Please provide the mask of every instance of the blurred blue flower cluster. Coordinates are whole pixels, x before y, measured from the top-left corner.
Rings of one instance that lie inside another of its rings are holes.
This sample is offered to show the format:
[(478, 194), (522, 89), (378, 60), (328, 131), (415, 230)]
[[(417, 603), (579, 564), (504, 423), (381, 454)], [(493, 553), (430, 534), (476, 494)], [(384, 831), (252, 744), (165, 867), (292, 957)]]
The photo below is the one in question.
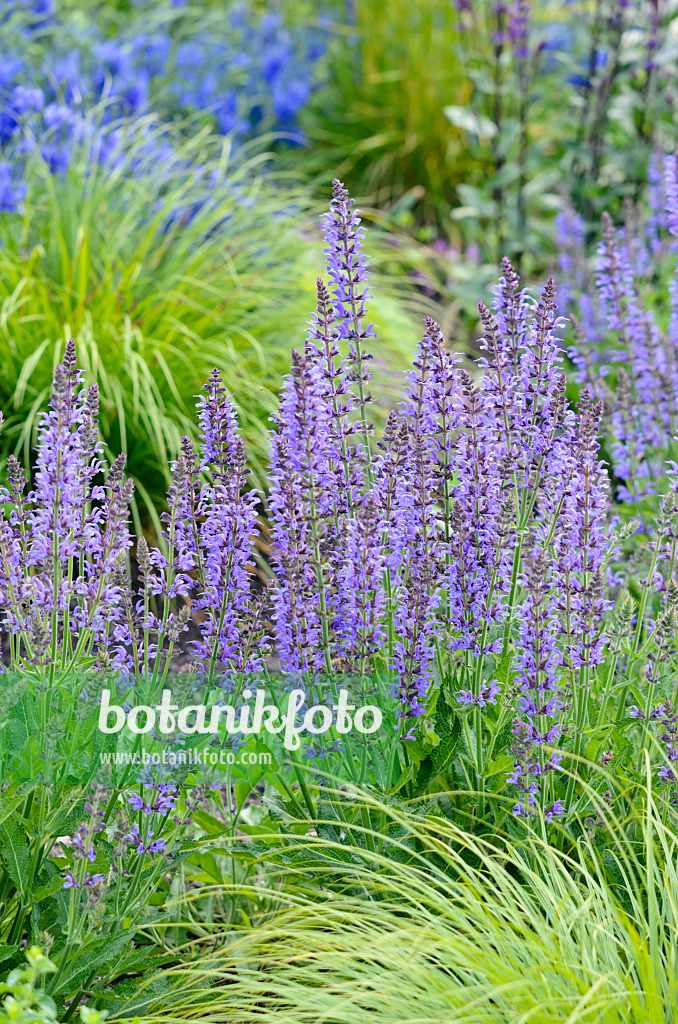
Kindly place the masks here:
[(27, 190), (23, 171), (27, 154), (38, 152), (53, 175), (66, 172), (75, 144), (91, 141), (98, 160), (121, 154), (120, 120), (151, 111), (167, 122), (198, 115), (220, 133), (240, 140), (269, 131), (281, 133), (291, 142), (300, 139), (296, 124), (297, 114), (309, 98), (324, 45), (321, 28), (289, 27), (278, 13), (255, 15), (244, 5), (236, 3), (222, 10), (189, 11), (185, 0), (133, 0), (132, 9), (118, 25), (100, 25), (94, 5), (88, 15), (60, 14), (55, 0), (0, 0), (0, 210), (19, 210)]

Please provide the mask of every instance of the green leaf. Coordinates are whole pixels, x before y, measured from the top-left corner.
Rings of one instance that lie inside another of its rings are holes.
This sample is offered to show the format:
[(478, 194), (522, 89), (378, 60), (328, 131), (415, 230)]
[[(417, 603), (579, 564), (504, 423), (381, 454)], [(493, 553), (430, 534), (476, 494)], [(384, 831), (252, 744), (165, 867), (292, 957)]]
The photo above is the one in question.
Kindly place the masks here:
[(74, 991), (96, 968), (100, 969), (111, 965), (120, 955), (126, 946), (131, 946), (131, 940), (129, 935), (119, 935), (112, 939), (105, 940), (94, 948), (84, 952), (78, 948), (72, 950), (72, 957), (64, 968), (60, 971), (56, 991), (66, 995)]
[(433, 752), (431, 756), (434, 769), (437, 774), (443, 771), (453, 760), (461, 733), (461, 724), (457, 718), (455, 729), (444, 737), (439, 745)]
[(37, 903), (57, 893), (63, 886), (63, 877), (60, 873), (46, 884), (43, 885), (36, 889), (32, 895), (32, 902)]
[(510, 715), (496, 735), (494, 746), (498, 756), (509, 747), (512, 741), (513, 729), (513, 722)]
[(12, 958), (19, 952), (19, 945), (4, 944), (0, 944), (0, 963), (3, 963)]
[(432, 755), (425, 758), (420, 765), (416, 777), (416, 789), (417, 793), (423, 792), (437, 773), (436, 772)]
[(11, 797), (5, 796), (0, 797), (0, 824), (11, 816), (18, 807), (25, 802), (27, 793), (24, 789), (21, 793), (15, 794)]
[(411, 781), (415, 773), (415, 767), (411, 764), (402, 771), (399, 779), (391, 788), (388, 792), (389, 795), (394, 795), (402, 789), (405, 785)]
[(225, 826), (224, 822), (218, 819), (206, 811), (201, 809), (193, 812), (193, 818), (197, 826), (205, 831), (208, 836), (214, 837), (222, 835), (228, 831)]
[(506, 754), (493, 759), (486, 767), (485, 775), (485, 779), (492, 791), (496, 792), (502, 789), (506, 783), (506, 775), (513, 767), (514, 763), (514, 759), (510, 754)]
[(15, 814), (4, 822), (0, 823), (0, 856), (5, 864), (10, 877), (23, 897), (25, 897), (30, 878), (31, 859), (25, 827), (21, 823)]
[(379, 748), (376, 745), (371, 755), (373, 776), (376, 785), (383, 788), (387, 786), (388, 782), (388, 766)]
[(31, 695), (25, 694), (11, 710), (7, 720), (5, 754), (20, 753), (24, 751), (29, 741), (30, 737), (36, 735), (37, 729), (32, 707), (33, 699)]
[(511, 651), (509, 651), (506, 656), (501, 659), (496, 666), (493, 673), (493, 677), (497, 679), (505, 687), (509, 681), (509, 678), (511, 674), (511, 663), (513, 659), (513, 655)]
[(192, 853), (188, 859), (191, 865), (194, 865), (198, 870), (191, 873), (191, 878), (195, 881), (202, 882), (206, 884), (219, 883), (223, 882), (223, 876), (212, 853), (206, 853), (198, 854)]
[(449, 105), (443, 108), (443, 112), (451, 124), (482, 139), (491, 139), (497, 134), (497, 127), (491, 119), (474, 111), (468, 106)]

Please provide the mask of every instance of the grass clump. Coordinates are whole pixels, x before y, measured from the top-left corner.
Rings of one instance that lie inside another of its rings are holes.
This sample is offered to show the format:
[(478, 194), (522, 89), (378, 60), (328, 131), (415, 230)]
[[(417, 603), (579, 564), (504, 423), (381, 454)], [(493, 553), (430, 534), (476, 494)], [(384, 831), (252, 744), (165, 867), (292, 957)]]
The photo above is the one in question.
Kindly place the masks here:
[[(173, 986), (162, 1001), (142, 1011), (142, 1022), (198, 1020), (298, 1024), (415, 1024), (492, 1024), (528, 1021), (540, 1024), (668, 1024), (676, 1019), (675, 964), (678, 886), (675, 823), (663, 823), (648, 782), (626, 824), (608, 806), (598, 842), (583, 834), (579, 844), (565, 853), (528, 832), (508, 843), (475, 836), (435, 813), (379, 806), (386, 823), (361, 849), (327, 838), (327, 822), (316, 822), (317, 833), (298, 837), (295, 845), (306, 853), (302, 877), (289, 849), (274, 871), (269, 863), (268, 886), (252, 886), (246, 895), (261, 901), (274, 896), (282, 909), (257, 927), (214, 939), (212, 951), (201, 961), (169, 969), (164, 976)], [(356, 801), (374, 814), (377, 802), (361, 794)], [(336, 891), (339, 876), (354, 894)], [(315, 881), (314, 899), (307, 896)]]

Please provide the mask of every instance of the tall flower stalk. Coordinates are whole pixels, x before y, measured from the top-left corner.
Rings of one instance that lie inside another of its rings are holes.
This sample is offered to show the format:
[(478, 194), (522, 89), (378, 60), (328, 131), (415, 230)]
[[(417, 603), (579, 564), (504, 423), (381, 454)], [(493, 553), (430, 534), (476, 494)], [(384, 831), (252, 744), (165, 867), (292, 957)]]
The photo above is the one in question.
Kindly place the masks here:
[(348, 342), (349, 381), (357, 384), (359, 400), (359, 411), (365, 458), (370, 462), (369, 427), (367, 419), (367, 405), (371, 398), (366, 387), (371, 377), (368, 365), (372, 357), (366, 348), (367, 341), (375, 336), (373, 325), (367, 322), (367, 312), (369, 265), (363, 250), (365, 233), (361, 226), (359, 212), (353, 209), (353, 201), (340, 181), (335, 179), (329, 213), (324, 215), (326, 248), (325, 253), (331, 291), (333, 295), (338, 338)]
[[(547, 822), (573, 811), (582, 797), (577, 774), (591, 735), (609, 737), (609, 708), (629, 731), (650, 717), (654, 700), (676, 700), (668, 691), (677, 671), (676, 488), (665, 497), (647, 551), (649, 565), (638, 585), (621, 594), (614, 619), (609, 614), (620, 583), (619, 552), (630, 536), (611, 517), (608, 471), (600, 457), (599, 434), (606, 410), (594, 391), (583, 391), (577, 410), (568, 403), (558, 301), (553, 280), (533, 296), (506, 259), (491, 308), (479, 307), (482, 355), (473, 374), (450, 352), (438, 324), (427, 317), (398, 407), (389, 415), (383, 436), (370, 453), (366, 418), (370, 326), (366, 324), (367, 276), (362, 229), (343, 186), (336, 182), (326, 228), (329, 285), (320, 277), (303, 351), (294, 351), (271, 432), (268, 500), (251, 489), (235, 403), (215, 370), (197, 399), (197, 445), (186, 436), (173, 467), (159, 546), (140, 536), (134, 549), (127, 521), (132, 492), (122, 456), (106, 468), (98, 426), (98, 391), (83, 387), (72, 342), (55, 370), (53, 396), (40, 424), (33, 480), (10, 458), (0, 520), (0, 605), (11, 667), (31, 670), (48, 690), (58, 673), (88, 666), (129, 674), (159, 693), (190, 626), (196, 630), (189, 645), (199, 681), (212, 685), (218, 677), (237, 703), (251, 674), (337, 694), (338, 672), (350, 674), (388, 715), (388, 744), (362, 742), (357, 768), (350, 740), (334, 737), (315, 758), (346, 757), (354, 781), (379, 774), (379, 750), (391, 788), (403, 767), (413, 796), (420, 767), (422, 793), (440, 771), (473, 788), (477, 816), (487, 817), (500, 774), (516, 819), (541, 814)], [(636, 359), (619, 415), (646, 447), (636, 448), (635, 473), (671, 420), (651, 381), (653, 330), (631, 281), (634, 246), (609, 229), (604, 240), (598, 283), (605, 314)], [(70, 888), (86, 888), (84, 832), (75, 842), (81, 861), (66, 879)], [(124, 843), (145, 855), (161, 837), (129, 828)], [(255, 555), (268, 541), (268, 586), (257, 577)]]

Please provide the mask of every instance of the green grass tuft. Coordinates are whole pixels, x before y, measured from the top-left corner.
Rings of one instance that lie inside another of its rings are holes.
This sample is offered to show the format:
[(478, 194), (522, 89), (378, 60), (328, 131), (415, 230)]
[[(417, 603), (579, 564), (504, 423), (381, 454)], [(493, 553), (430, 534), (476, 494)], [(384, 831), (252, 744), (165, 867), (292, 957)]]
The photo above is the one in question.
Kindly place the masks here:
[[(385, 813), (390, 827), (380, 830), (376, 852), (328, 840), (320, 822), (317, 835), (300, 835), (298, 842), (307, 852), (302, 869), (289, 852), (269, 878), (270, 887), (251, 886), (249, 899), (276, 898), (282, 910), (258, 926), (213, 939), (213, 951), (200, 961), (175, 967), (163, 973), (164, 995), (141, 1009), (143, 1024), (179, 1021), (297, 1024), (545, 1024), (668, 1024), (678, 1019), (678, 993), (675, 982), (678, 929), (678, 873), (675, 822), (665, 825), (652, 797), (648, 777), (648, 792), (638, 794), (635, 828), (618, 821), (608, 804), (600, 808), (607, 825), (598, 847), (584, 835), (568, 856), (532, 835), (514, 845), (470, 835), (440, 816), (382, 807), (368, 797), (360, 797), (373, 813)], [(332, 875), (360, 888), (360, 896), (342, 895), (332, 885), (308, 898), (303, 889)]]
[[(187, 138), (178, 128), (168, 145), (167, 131), (150, 117), (120, 125), (120, 147), (114, 161), (92, 162), (89, 145), (81, 144), (65, 177), (53, 177), (38, 157), (32, 157), (26, 171), (30, 187), (24, 215), (0, 213), (0, 401), (6, 416), (3, 456), (14, 450), (28, 463), (39, 413), (46, 404), (53, 368), (61, 357), (66, 339), (73, 335), (86, 382), (98, 381), (101, 391), (101, 432), (112, 456), (127, 450), (129, 471), (137, 486), (136, 520), (156, 523), (169, 479), (168, 461), (176, 456), (181, 435), (195, 430), (195, 397), (213, 367), (218, 367), (236, 398), (257, 484), (263, 484), (268, 421), (282, 374), (288, 371), (290, 348), (302, 345), (305, 323), (315, 305), (315, 277), (323, 264), (316, 206), (290, 176), (271, 175), (262, 145), (232, 154), (228, 142), (202, 131)], [(379, 356), (389, 366), (405, 366), (416, 339), (415, 327), (392, 289), (384, 287), (385, 298), (374, 307), (374, 320), (382, 326)]]

